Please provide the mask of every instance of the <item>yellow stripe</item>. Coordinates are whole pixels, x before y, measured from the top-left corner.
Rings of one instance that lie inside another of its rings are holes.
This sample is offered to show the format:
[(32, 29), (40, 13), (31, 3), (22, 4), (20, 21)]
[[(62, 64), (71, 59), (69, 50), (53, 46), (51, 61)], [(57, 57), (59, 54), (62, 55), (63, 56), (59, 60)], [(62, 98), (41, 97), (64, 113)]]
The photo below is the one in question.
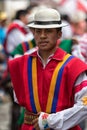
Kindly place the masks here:
[(37, 69), (36, 65), (37, 67), (36, 62), (36, 58), (33, 58), (32, 65), (32, 80), (33, 88), (33, 92), (35, 104), (37, 110), (37, 112), (42, 110), (41, 109), (39, 101), (38, 93), (37, 80)]
[(33, 48), (33, 45), (31, 41), (29, 41), (29, 45), (30, 49)]
[(67, 60), (70, 55), (71, 54), (69, 54), (68, 54), (64, 57), (63, 61), (62, 61), (59, 63), (58, 64), (54, 71), (51, 82), (50, 87), (48, 98), (46, 109), (47, 114), (48, 113), (51, 112), (51, 109), (54, 95), (55, 87), (58, 73), (60, 69), (66, 60), (66, 58)]

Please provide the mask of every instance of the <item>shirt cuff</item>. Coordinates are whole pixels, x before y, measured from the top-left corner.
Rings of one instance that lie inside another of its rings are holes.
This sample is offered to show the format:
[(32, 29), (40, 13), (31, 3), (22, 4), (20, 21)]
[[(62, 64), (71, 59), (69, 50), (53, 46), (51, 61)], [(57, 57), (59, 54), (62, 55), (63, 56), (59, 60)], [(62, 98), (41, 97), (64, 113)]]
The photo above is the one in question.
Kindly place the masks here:
[(38, 121), (40, 129), (42, 130), (47, 129), (49, 128), (47, 119), (49, 115), (49, 114), (42, 112), (41, 113), (39, 117), (39, 121)]

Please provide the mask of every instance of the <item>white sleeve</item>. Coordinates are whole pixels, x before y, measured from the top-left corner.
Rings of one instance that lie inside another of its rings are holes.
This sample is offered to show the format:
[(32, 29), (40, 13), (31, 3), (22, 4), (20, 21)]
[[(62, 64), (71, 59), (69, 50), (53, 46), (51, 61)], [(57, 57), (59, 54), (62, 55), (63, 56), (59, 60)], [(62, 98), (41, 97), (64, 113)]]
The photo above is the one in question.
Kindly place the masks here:
[(79, 44), (75, 44), (77, 45), (72, 45), (72, 50), (71, 54), (74, 56), (75, 56), (79, 58), (83, 61), (85, 62), (85, 59), (81, 53), (81, 48)]
[(7, 38), (7, 43), (6, 48), (9, 53), (13, 51), (16, 46), (25, 40), (25, 36), (22, 32), (17, 29), (15, 29), (10, 33), (9, 34)]
[[(63, 110), (62, 111), (51, 114), (49, 114), (42, 112), (41, 113), (39, 117), (39, 121), (38, 122), (41, 130), (48, 128), (51, 128), (55, 130), (66, 130), (75, 126), (85, 119), (87, 118), (87, 101), (86, 103), (86, 104), (85, 106), (82, 100), (83, 97), (86, 97), (86, 101), (87, 100), (87, 85), (85, 85), (85, 87), (75, 94), (75, 103), (73, 107)], [(78, 78), (75, 85), (80, 84), (81, 84), (81, 82), (85, 80), (86, 82), (87, 78), (87, 77), (85, 73), (82, 73)]]

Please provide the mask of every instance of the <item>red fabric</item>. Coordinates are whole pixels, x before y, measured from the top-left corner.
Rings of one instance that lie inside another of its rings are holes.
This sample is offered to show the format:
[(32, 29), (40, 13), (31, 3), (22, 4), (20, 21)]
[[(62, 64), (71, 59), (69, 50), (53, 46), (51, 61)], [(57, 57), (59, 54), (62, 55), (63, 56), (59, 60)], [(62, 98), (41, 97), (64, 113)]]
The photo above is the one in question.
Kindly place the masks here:
[(59, 5), (63, 6), (67, 1), (68, 0), (61, 0), (59, 3)]
[(77, 0), (77, 9), (79, 10), (83, 10), (81, 11), (87, 12), (87, 6), (83, 4), (80, 0)]
[(82, 83), (76, 86), (75, 87), (75, 92), (73, 93), (76, 93), (80, 91), (83, 87), (87, 85), (87, 81), (83, 81)]
[[(73, 87), (76, 79), (80, 73), (86, 70), (87, 70), (87, 68), (86, 64), (81, 62), (79, 59), (75, 58), (74, 58), (67, 64), (63, 72), (63, 76), (62, 77), (60, 91), (58, 99), (58, 104), (56, 110), (56, 111), (60, 111), (64, 109), (66, 109), (73, 106), (74, 102), (74, 89)], [(26, 83), (26, 68), (27, 60), (28, 55), (24, 55), (24, 56), (14, 59), (10, 61), (9, 62), (9, 68), (11, 76), (11, 77), (18, 101), (20, 104), (30, 111), (31, 111), (31, 107), (28, 94), (28, 91), (25, 89), (27, 84)], [(33, 57), (36, 56), (37, 58), (37, 69), (38, 75), (37, 73), (38, 79), (38, 86), (39, 98), (42, 111), (45, 112), (48, 96), (49, 88), (52, 75), (54, 70), (56, 66), (63, 58), (66, 53), (62, 50), (58, 48), (54, 55), (52, 59), (47, 65), (45, 69), (44, 70), (40, 60), (37, 56), (37, 53), (35, 52), (31, 55), (29, 55)], [(21, 130), (30, 130), (31, 128), (31, 127), (27, 125), (23, 125), (23, 129)], [(77, 126), (71, 129), (69, 130), (80, 130)], [(66, 87), (67, 85), (67, 89), (66, 91)]]
[(9, 25), (7, 32), (7, 34), (11, 32), (13, 29), (19, 29), (22, 33), (27, 34), (27, 32), (23, 27), (16, 23), (13, 23)]

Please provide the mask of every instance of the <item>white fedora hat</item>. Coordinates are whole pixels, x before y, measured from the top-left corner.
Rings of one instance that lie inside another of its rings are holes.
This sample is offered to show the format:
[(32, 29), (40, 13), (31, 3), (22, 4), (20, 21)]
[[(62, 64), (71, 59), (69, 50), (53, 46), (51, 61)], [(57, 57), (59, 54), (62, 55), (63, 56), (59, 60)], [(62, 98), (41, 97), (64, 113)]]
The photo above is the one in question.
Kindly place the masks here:
[(50, 8), (44, 8), (46, 9), (42, 9), (36, 12), (34, 16), (34, 22), (31, 24), (26, 25), (29, 27), (36, 28), (58, 28), (63, 27), (68, 25), (64, 23), (62, 23), (60, 15), (58, 11), (54, 9)]

